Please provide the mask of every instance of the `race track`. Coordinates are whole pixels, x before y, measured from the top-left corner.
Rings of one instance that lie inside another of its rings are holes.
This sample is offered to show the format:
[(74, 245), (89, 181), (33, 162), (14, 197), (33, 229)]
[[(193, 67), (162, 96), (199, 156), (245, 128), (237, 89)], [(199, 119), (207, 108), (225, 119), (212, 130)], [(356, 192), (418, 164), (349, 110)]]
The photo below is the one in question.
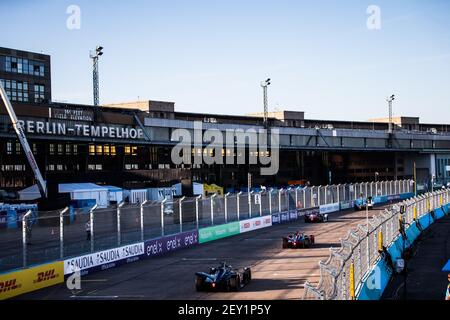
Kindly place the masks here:
[[(366, 221), (366, 211), (348, 212), (330, 214), (330, 222), (319, 224), (306, 224), (301, 220), (239, 235), (171, 253), (167, 255), (142, 261), (86, 276), (82, 278), (82, 290), (73, 293), (63, 284), (18, 297), (17, 299), (168, 299), (190, 300), (195, 299), (240, 299), (244, 300), (263, 299), (279, 299), (300, 300), (303, 295), (303, 286), (306, 280), (316, 284), (320, 277), (318, 262), (329, 257), (329, 247), (340, 247), (339, 239), (346, 235), (349, 230)], [(225, 261), (235, 267), (252, 266), (252, 280), (250, 284), (238, 292), (195, 292), (194, 275), (196, 271), (208, 271), (209, 267), (218, 265), (221, 261)], [(316, 245), (313, 249), (285, 250), (281, 249), (281, 237), (297, 230), (316, 236)], [(373, 209), (369, 214), (374, 215), (388, 206)]]

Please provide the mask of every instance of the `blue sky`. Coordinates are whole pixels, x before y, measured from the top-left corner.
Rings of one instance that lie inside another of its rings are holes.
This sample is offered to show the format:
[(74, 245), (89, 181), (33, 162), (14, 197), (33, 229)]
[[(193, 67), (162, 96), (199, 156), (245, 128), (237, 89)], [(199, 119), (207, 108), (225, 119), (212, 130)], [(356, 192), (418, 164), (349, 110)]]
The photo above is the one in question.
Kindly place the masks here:
[[(450, 123), (450, 0), (378, 0), (260, 1), (168, 0), (162, 1), (72, 0), (20, 0), (12, 1), (0, 0), (1, 46), (46, 53), (52, 55), (53, 100), (90, 104), (92, 100), (91, 65), (88, 52), (100, 43), (105, 48), (100, 63), (100, 103), (150, 99), (175, 101), (177, 110), (204, 113), (243, 114), (262, 110), (262, 94), (259, 83), (268, 77), (272, 79), (269, 95), (269, 109), (302, 110), (311, 119), (365, 120), (370, 118), (387, 116), (386, 97), (394, 92), (397, 96), (394, 106), (395, 115), (420, 116), (423, 122)], [(66, 27), (67, 7), (73, 4), (81, 8), (81, 29), (71, 31)], [(369, 16), (365, 11), (370, 4), (381, 8), (381, 30), (367, 30), (366, 23)]]

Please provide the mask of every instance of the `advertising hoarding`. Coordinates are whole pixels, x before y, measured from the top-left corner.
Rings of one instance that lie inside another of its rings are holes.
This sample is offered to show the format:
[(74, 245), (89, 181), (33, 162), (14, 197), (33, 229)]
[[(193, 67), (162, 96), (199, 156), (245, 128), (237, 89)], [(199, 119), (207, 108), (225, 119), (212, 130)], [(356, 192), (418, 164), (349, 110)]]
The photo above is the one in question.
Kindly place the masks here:
[(262, 216), (264, 217), (259, 217), (246, 220), (240, 221), (240, 233), (250, 232), (251, 231), (260, 229), (272, 226), (272, 217), (270, 216)]
[(331, 203), (333, 204), (321, 205), (319, 209), (321, 214), (327, 214), (339, 211), (340, 209), (340, 204), (338, 203)]
[(47, 287), (64, 282), (64, 265), (62, 261), (58, 262), (42, 265), (30, 268), (0, 275), (0, 300), (6, 299)]
[(198, 240), (199, 238), (199, 243), (203, 243), (216, 240), (234, 235), (240, 234), (240, 222), (233, 222), (227, 224), (215, 226), (204, 228), (199, 229)]
[(148, 258), (156, 256), (177, 250), (195, 245), (199, 243), (198, 238), (198, 233), (195, 229), (194, 231), (184, 232), (184, 233), (172, 235), (156, 239), (146, 241), (144, 244), (145, 250), (145, 257)]
[(134, 262), (144, 255), (144, 242), (143, 242), (123, 246), (118, 248), (114, 248), (93, 253), (64, 260), (64, 275), (73, 274), (78, 268), (83, 276), (91, 272), (112, 268), (122, 264)]

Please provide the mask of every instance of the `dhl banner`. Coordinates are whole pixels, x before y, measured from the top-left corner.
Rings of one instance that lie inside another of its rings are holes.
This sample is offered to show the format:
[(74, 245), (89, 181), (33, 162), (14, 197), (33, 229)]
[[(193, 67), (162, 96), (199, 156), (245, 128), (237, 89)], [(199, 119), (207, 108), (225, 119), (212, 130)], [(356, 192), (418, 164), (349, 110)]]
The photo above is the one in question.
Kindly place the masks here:
[(27, 269), (16, 271), (5, 274), (0, 274), (0, 300), (6, 299), (47, 287), (64, 282), (64, 263), (61, 261), (57, 262), (38, 266)]

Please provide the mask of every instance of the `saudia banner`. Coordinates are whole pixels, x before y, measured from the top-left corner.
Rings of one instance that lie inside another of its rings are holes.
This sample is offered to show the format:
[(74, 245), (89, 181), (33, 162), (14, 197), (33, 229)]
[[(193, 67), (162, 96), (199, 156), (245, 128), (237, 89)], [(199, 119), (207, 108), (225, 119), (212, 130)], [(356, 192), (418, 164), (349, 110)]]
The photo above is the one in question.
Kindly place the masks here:
[(72, 274), (77, 270), (81, 270), (81, 275), (85, 275), (91, 272), (112, 268), (122, 264), (134, 262), (140, 259), (140, 257), (144, 255), (144, 242), (134, 244), (102, 251), (69, 259), (64, 261), (64, 275)]
[(331, 203), (333, 204), (322, 205), (320, 206), (320, 210), (319, 208), (321, 214), (324, 214), (336, 212), (340, 210), (340, 204), (338, 203)]
[(340, 202), (340, 210), (345, 210), (354, 208), (354, 206), (355, 204), (353, 200), (352, 201), (348, 201)]

